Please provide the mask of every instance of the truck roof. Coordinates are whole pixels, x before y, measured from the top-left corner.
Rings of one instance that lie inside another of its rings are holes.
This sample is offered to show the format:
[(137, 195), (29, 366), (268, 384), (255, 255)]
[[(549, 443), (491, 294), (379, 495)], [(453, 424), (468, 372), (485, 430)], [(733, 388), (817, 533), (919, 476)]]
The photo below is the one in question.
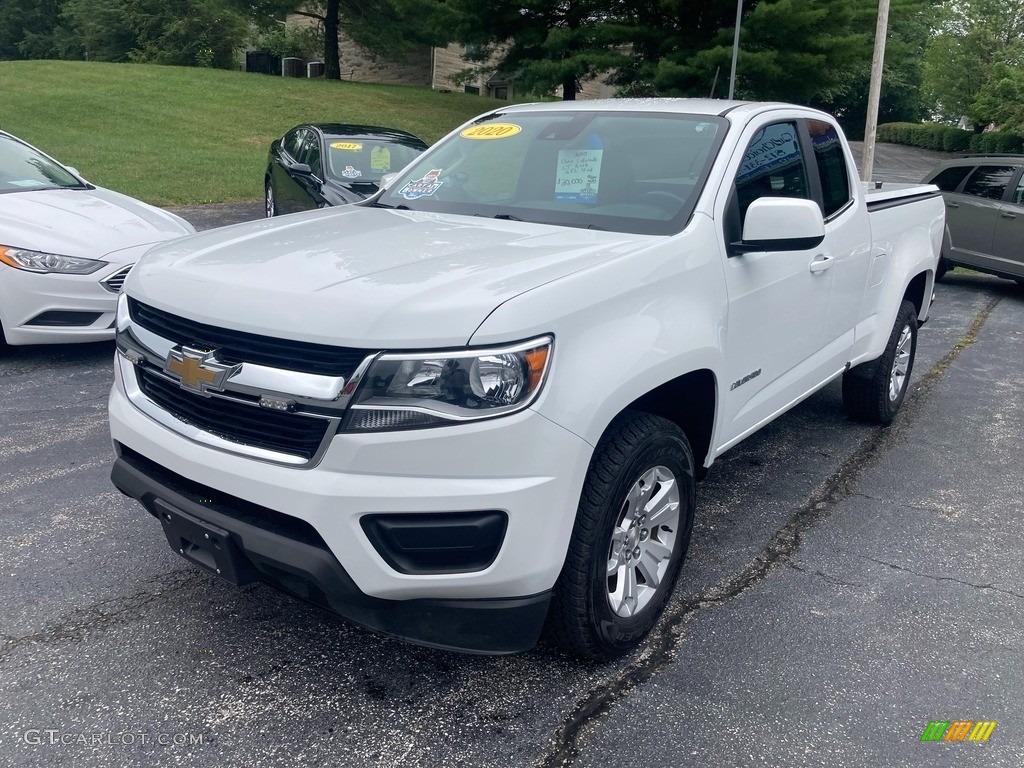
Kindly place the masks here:
[(577, 111), (658, 112), (719, 116), (741, 112), (750, 114), (772, 109), (805, 109), (812, 112), (819, 112), (812, 108), (778, 102), (753, 102), (733, 100), (697, 98), (624, 98), (620, 99), (605, 99), (544, 102), (512, 105), (494, 110), (503, 114), (518, 112), (545, 111)]

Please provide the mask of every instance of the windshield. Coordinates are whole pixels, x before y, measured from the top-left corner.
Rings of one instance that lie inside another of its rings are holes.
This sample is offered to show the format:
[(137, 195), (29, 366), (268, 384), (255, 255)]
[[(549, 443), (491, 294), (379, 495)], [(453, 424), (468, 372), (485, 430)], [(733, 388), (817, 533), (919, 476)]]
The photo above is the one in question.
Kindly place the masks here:
[(12, 138), (0, 134), (0, 193), (60, 188), (83, 188), (82, 183), (61, 166), (28, 146)]
[(680, 231), (689, 219), (713, 158), (728, 124), (720, 117), (638, 112), (573, 112), (553, 111), (492, 114), (444, 141), (437, 149), (408, 168), (375, 203), (382, 206), (500, 218), (644, 234), (669, 234)]
[(382, 175), (399, 171), (423, 152), (426, 146), (417, 146), (411, 143), (401, 143), (373, 138), (331, 137), (327, 136), (326, 141), (328, 154), (327, 171), (328, 176), (341, 183), (378, 183)]

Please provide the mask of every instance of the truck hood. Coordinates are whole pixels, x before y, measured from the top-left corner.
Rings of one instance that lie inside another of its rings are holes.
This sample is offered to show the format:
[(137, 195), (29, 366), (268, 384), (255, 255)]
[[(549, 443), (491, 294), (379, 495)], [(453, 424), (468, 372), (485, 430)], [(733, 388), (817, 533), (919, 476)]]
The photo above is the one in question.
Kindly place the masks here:
[(144, 303), (209, 324), (284, 338), (354, 347), (415, 348), (464, 345), (487, 315), (508, 299), (573, 272), (642, 247), (659, 238), (520, 222), (355, 206), (286, 216), (214, 230), (154, 248), (141, 260), (126, 282), (125, 292)]
[(100, 188), (13, 192), (0, 195), (0, 244), (87, 258), (102, 258), (114, 252), (140, 245), (155, 243), (192, 233), (194, 229), (179, 217), (118, 193)]

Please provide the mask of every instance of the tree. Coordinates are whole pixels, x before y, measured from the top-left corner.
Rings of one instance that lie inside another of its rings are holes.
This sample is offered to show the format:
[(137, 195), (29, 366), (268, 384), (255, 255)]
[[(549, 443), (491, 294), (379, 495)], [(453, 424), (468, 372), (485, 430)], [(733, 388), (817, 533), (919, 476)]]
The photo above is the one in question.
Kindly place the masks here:
[(451, 6), (458, 16), (454, 39), (468, 46), (466, 59), (476, 63), (480, 71), (501, 71), (514, 76), (519, 87), (528, 92), (549, 93), (561, 85), (564, 100), (574, 100), (580, 80), (629, 65), (633, 54), (622, 46), (631, 40), (630, 22), (626, 14), (629, 3), (606, 0), (451, 0)]
[(56, 58), (58, 54), (57, 34), (58, 20), (64, 0), (1, 0), (0, 5), (0, 60), (9, 59), (25, 59)]
[(937, 32), (929, 43), (925, 55), (923, 86), (935, 114), (952, 123), (967, 114), (978, 124), (983, 125), (995, 119), (999, 111), (994, 97), (1001, 81), (1013, 80), (1010, 70), (1020, 66), (1024, 34), (1024, 0), (952, 0), (942, 5), (942, 15)]

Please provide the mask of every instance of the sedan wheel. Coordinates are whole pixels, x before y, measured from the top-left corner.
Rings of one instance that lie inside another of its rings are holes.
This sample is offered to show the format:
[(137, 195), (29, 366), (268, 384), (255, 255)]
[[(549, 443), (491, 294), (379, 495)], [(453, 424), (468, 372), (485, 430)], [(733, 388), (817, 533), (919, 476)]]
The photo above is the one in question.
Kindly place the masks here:
[(278, 212), (276, 207), (276, 203), (274, 187), (272, 182), (268, 180), (265, 185), (265, 216), (268, 218), (274, 217)]

